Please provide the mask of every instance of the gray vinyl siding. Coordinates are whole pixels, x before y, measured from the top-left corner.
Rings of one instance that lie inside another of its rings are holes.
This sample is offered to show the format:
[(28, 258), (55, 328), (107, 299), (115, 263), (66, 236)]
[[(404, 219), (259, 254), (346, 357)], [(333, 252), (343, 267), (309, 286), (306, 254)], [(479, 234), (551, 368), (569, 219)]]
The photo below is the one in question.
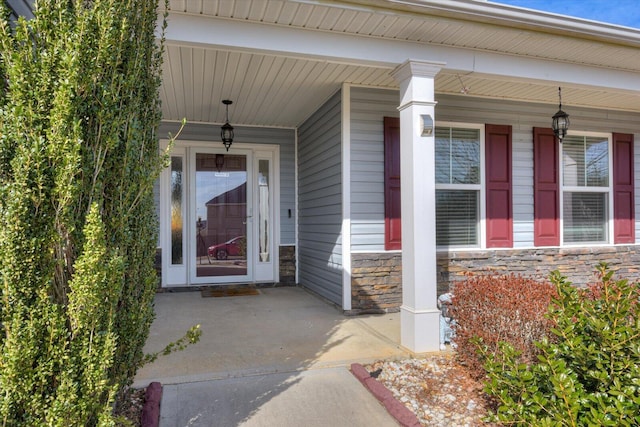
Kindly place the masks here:
[[(351, 172), (352, 192), (352, 251), (384, 251), (384, 175), (383, 128), (382, 117), (387, 116), (396, 116), (400, 93), (383, 89), (368, 89), (352, 88), (351, 113), (352, 168)], [(435, 112), (436, 122), (453, 122), (508, 125), (513, 127), (512, 171), (514, 248), (533, 248), (533, 127), (550, 128), (551, 117), (558, 108), (555, 104), (533, 104), (510, 101), (489, 100), (464, 96), (436, 96), (437, 104)], [(640, 188), (640, 114), (570, 107), (566, 105), (564, 109), (570, 116), (572, 130), (610, 133), (615, 132), (635, 134), (635, 175), (636, 189)], [(640, 215), (640, 190), (636, 191), (636, 216)], [(636, 243), (640, 243), (640, 221), (636, 221)], [(378, 136), (370, 134), (376, 127), (376, 121), (379, 132)]]
[(299, 261), (299, 283), (338, 305), (342, 305), (342, 238), (341, 234), (342, 218), (341, 129), (341, 96), (338, 92), (298, 129), (298, 169), (299, 191), (298, 201), (299, 217), (298, 255)]
[[(533, 127), (551, 128), (551, 115), (557, 111), (557, 104), (538, 104), (509, 101), (487, 100), (468, 97), (438, 96), (436, 110), (436, 121), (453, 121), (474, 123), (507, 124), (513, 127), (513, 137), (512, 167), (514, 248), (534, 247), (533, 234)], [(566, 104), (563, 109), (570, 115), (571, 125), (569, 130), (610, 133), (614, 132), (635, 134), (635, 173), (636, 183), (640, 183), (638, 177), (640, 162), (638, 155), (639, 143), (638, 137), (640, 118), (640, 114), (572, 107)], [(640, 212), (640, 198), (637, 189), (635, 208), (637, 216)], [(640, 242), (638, 221), (636, 219), (636, 242)]]
[[(295, 130), (291, 129), (248, 127), (234, 126), (234, 143), (275, 144), (280, 145), (280, 245), (295, 245)], [(181, 140), (206, 141), (216, 141), (219, 145), (219, 126), (204, 124), (191, 124), (187, 123), (179, 136)], [(166, 138), (169, 134), (176, 135), (181, 124), (173, 123), (162, 123), (159, 130), (159, 138)], [(159, 206), (159, 191), (156, 187), (154, 191), (156, 195), (156, 206)], [(287, 216), (290, 209), (292, 213), (291, 217)]]
[(32, 19), (34, 16), (33, 12), (34, 8), (34, 0), (5, 0), (5, 4), (9, 9), (10, 14), (9, 19), (11, 23), (15, 22), (19, 16), (21, 16), (27, 19)]
[(351, 92), (351, 214), (352, 250), (372, 252), (384, 250), (384, 133), (383, 120), (385, 116), (392, 117), (398, 117), (398, 108), (399, 95), (397, 91), (357, 87), (352, 87)]

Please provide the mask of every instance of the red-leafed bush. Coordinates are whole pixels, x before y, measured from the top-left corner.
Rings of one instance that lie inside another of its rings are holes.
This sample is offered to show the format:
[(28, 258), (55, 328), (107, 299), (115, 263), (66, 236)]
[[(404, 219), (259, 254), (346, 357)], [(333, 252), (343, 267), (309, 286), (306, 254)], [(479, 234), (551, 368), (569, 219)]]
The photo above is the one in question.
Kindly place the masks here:
[(498, 351), (498, 342), (504, 341), (509, 343), (517, 350), (522, 352), (522, 362), (527, 363), (535, 360), (538, 351), (533, 342), (541, 340), (543, 336), (547, 336), (552, 323), (546, 316), (551, 297), (556, 294), (555, 288), (548, 282), (539, 282), (533, 279), (514, 274), (504, 275), (493, 274), (487, 275), (470, 275), (463, 281), (457, 282), (454, 287), (452, 305), (452, 314), (455, 321), (455, 340), (458, 356), (478, 378), (484, 376), (483, 362), (478, 355), (477, 338), (481, 339), (490, 351)]

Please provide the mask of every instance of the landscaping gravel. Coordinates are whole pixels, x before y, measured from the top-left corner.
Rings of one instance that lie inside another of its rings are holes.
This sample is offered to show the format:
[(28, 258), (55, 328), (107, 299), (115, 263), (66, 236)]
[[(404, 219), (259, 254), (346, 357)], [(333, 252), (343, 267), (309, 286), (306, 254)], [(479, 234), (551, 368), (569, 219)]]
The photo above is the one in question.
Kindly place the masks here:
[(488, 404), (480, 382), (473, 379), (464, 368), (456, 361), (453, 355), (431, 355), (421, 358), (416, 358), (393, 361), (379, 361), (364, 367), (390, 390), (397, 399), (414, 412), (423, 426), (464, 427), (493, 425), (482, 421), (487, 413)]

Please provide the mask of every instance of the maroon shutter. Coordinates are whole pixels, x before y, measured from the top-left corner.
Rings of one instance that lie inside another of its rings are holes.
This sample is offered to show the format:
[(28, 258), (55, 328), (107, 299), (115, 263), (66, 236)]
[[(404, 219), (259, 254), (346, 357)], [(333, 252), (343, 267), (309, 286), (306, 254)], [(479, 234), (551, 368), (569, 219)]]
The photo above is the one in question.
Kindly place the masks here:
[(401, 249), (401, 200), (400, 195), (401, 191), (400, 180), (400, 118), (384, 117), (384, 131), (385, 163), (384, 167), (385, 175), (385, 250), (396, 250)]
[(512, 127), (505, 125), (485, 125), (486, 191), (486, 231), (487, 235), (486, 242), (487, 248), (501, 247), (505, 248), (513, 246), (512, 187), (511, 181), (512, 171)]
[(534, 128), (534, 246), (556, 246), (560, 245), (559, 196), (559, 144), (551, 128)]
[(613, 133), (613, 180), (614, 202), (614, 243), (635, 243), (634, 196), (634, 174), (633, 167), (634, 163), (633, 134), (627, 134)]

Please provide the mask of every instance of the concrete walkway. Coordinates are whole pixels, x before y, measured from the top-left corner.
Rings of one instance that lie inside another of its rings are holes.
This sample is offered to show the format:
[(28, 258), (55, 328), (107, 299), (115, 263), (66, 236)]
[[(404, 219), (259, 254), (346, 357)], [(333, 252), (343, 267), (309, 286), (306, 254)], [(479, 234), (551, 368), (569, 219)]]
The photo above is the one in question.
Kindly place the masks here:
[(184, 351), (163, 357), (139, 371), (134, 386), (146, 386), (152, 381), (160, 381), (164, 388), (161, 406), (161, 426), (306, 426), (397, 426), (395, 422), (373, 396), (354, 378), (347, 368), (353, 362), (364, 363), (383, 358), (400, 358), (408, 355), (399, 345), (399, 314), (345, 317), (335, 308), (300, 288), (260, 288), (260, 295), (222, 298), (202, 298), (199, 292), (164, 293), (156, 296), (156, 316), (146, 348), (147, 352), (156, 351), (181, 337), (191, 325), (201, 324), (202, 340)]

